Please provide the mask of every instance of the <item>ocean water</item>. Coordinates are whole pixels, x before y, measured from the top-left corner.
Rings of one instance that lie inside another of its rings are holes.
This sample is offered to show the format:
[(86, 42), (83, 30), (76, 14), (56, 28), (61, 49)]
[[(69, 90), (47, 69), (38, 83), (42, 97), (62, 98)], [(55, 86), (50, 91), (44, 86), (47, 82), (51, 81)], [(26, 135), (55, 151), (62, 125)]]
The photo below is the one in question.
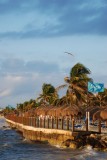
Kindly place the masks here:
[(81, 150), (63, 149), (59, 148), (59, 146), (52, 146), (47, 144), (37, 143), (32, 142), (28, 141), (22, 137), (22, 135), (15, 130), (10, 129), (8, 125), (3, 118), (0, 118), (0, 160), (107, 160), (107, 152), (101, 152), (95, 151), (91, 148), (89, 147)]

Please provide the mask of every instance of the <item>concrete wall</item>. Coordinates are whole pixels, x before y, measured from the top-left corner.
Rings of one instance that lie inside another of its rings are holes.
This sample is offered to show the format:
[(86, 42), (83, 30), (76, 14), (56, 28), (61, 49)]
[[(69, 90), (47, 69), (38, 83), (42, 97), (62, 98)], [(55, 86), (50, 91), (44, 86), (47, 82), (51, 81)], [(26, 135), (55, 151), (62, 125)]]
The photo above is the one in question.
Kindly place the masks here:
[(22, 132), (23, 136), (27, 139), (34, 141), (40, 141), (49, 143), (53, 145), (62, 145), (64, 141), (69, 140), (67, 139), (71, 139), (73, 140), (76, 135), (77, 137), (77, 133), (76, 133), (69, 131), (54, 129), (41, 128), (37, 128), (30, 126), (26, 126), (22, 124), (14, 122), (10, 120), (6, 119), (7, 123), (9, 123), (10, 127), (17, 129), (17, 130)]

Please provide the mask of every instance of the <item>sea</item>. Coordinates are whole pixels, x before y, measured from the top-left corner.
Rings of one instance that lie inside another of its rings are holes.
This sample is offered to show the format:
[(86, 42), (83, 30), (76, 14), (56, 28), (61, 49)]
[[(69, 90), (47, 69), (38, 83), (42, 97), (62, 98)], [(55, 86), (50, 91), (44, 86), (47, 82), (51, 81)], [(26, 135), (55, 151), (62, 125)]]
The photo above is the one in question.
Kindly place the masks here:
[(16, 130), (11, 129), (8, 125), (3, 117), (1, 117), (0, 120), (0, 160), (107, 160), (107, 152), (101, 152), (93, 150), (91, 147), (89, 147), (82, 149), (75, 150), (66, 148), (67, 149), (60, 148), (60, 146), (52, 146), (48, 144), (44, 144), (39, 142), (37, 143), (29, 141), (24, 138), (21, 133), (20, 133)]

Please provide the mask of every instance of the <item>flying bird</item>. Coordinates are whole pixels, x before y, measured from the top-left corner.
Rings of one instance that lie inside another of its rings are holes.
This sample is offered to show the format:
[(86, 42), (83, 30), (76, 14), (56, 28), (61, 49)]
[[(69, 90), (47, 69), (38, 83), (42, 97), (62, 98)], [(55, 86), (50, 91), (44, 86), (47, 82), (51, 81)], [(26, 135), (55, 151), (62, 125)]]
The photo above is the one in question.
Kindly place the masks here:
[(70, 55), (75, 56), (73, 54), (69, 52), (64, 52)]

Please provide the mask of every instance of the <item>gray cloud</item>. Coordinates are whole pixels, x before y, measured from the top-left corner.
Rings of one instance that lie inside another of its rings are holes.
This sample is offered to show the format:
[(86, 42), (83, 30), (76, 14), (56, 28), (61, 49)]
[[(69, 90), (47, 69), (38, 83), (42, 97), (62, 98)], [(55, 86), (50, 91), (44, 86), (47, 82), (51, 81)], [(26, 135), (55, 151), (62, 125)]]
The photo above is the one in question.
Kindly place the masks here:
[(40, 93), (43, 83), (59, 83), (61, 78), (58, 79), (58, 74), (60, 78), (59, 70), (59, 66), (57, 64), (53, 63), (46, 62), (42, 61), (36, 61), (38, 60), (32, 61), (25, 61), (21, 59), (17, 59), (11, 58), (12, 59), (7, 58), (9, 59), (0, 59), (0, 98), (2, 98), (2, 105), (8, 105), (6, 104), (16, 105), (16, 103), (20, 103), (30, 99), (31, 98), (36, 98)]
[[(28, 28), (28, 26), (35, 26), (34, 23), (37, 23), (33, 21), (31, 24), (31, 22), (24, 27), (25, 28), (20, 31), (14, 32), (8, 32), (0, 33), (0, 37), (3, 38), (32, 38), (41, 37), (60, 36), (78, 34), (86, 34), (107, 35), (107, 17), (106, 19), (107, 11), (107, 1), (103, 0), (89, 0), (91, 1), (85, 0), (82, 1), (78, 0), (68, 0), (64, 1), (60, 0), (40, 0), (36, 1), (32, 0), (32, 2), (27, 0), (19, 1), (9, 0), (5, 3), (1, 4), (0, 9), (0, 11), (3, 15), (3, 13), (14, 12), (18, 11), (21, 14), (33, 11), (35, 17), (35, 10), (36, 12), (37, 10), (40, 15), (44, 15), (48, 17), (51, 15), (52, 17), (56, 17), (57, 21), (58, 19), (58, 24), (53, 23), (47, 24), (46, 24), (42, 27), (44, 28), (36, 29), (33, 27)], [(50, 20), (53, 21), (53, 19)]]
[(26, 9), (30, 9), (33, 5), (34, 7), (35, 2), (36, 1), (32, 0), (32, 2), (28, 0), (18, 1), (20, 0), (2, 0), (2, 2), (0, 2), (0, 14), (6, 14), (14, 12), (16, 12), (14, 13), (19, 12), (19, 14), (21, 10), (23, 12), (24, 10), (24, 12), (28, 10)]
[(2, 76), (3, 74), (4, 73), (27, 73), (25, 72), (29, 73), (32, 72), (30, 73), (34, 72), (39, 73), (45, 73), (43, 74), (55, 72), (57, 71), (58, 73), (59, 69), (59, 66), (57, 64), (50, 62), (52, 63), (41, 61), (31, 61), (25, 62), (24, 60), (20, 59), (14, 59), (10, 58), (12, 59), (6, 59), (2, 61), (1, 60), (0, 68)]

